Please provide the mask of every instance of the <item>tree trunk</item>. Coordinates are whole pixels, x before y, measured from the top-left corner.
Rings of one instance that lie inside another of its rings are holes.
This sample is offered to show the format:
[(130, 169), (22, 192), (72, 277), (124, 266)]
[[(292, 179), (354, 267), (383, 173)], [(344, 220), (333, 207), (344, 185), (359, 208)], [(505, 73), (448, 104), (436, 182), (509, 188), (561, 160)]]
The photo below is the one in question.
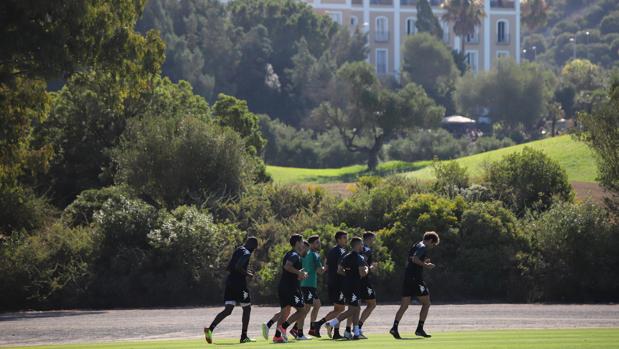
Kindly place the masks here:
[(383, 145), (383, 136), (381, 135), (375, 138), (375, 142), (371, 149), (369, 149), (368, 156), (368, 168), (370, 171), (374, 171), (377, 167), (378, 163), (378, 155)]

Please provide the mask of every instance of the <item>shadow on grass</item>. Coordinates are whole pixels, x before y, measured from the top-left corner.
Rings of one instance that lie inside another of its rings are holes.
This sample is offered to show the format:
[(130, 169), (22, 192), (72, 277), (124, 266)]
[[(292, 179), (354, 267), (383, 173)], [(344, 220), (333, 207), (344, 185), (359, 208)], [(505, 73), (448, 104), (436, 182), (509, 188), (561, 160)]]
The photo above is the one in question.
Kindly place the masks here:
[(304, 182), (306, 182), (322, 184), (338, 182), (356, 182), (360, 176), (375, 176), (384, 177), (395, 174), (419, 170), (431, 165), (432, 161), (420, 161), (412, 163), (406, 163), (404, 162), (396, 164), (389, 164), (386, 166), (379, 165), (377, 169), (373, 171), (366, 169), (358, 172), (348, 173), (337, 176), (323, 176), (319, 175), (313, 176), (304, 176)]

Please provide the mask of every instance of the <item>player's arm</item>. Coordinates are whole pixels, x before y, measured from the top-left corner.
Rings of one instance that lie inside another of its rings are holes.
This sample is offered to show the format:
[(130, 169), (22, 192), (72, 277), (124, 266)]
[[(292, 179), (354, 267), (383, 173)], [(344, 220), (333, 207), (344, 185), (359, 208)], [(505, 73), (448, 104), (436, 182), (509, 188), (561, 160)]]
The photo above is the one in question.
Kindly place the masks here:
[(420, 259), (419, 258), (419, 257), (415, 255), (411, 257), (411, 259), (413, 263), (425, 268), (430, 269), (434, 268), (436, 266), (429, 261), (430, 260), (425, 261), (425, 262)]
[(323, 266), (323, 265), (319, 257), (317, 256), (315, 260), (316, 264), (316, 270), (317, 274), (321, 275), (322, 274), (327, 270), (326, 266)]
[(298, 276), (298, 277), (303, 279), (307, 278), (307, 273), (302, 270), (304, 269), (296, 269), (294, 266), (292, 261), (291, 260), (287, 260), (284, 266), (284, 270), (285, 270)]
[(367, 265), (363, 264), (362, 264), (358, 267), (359, 269), (359, 273), (361, 277), (364, 277), (368, 275), (369, 271), (369, 267)]
[(235, 265), (235, 270), (238, 272), (247, 276), (253, 277), (253, 274), (244, 267), (248, 261), (251, 255), (247, 254), (240, 257), (237, 261)]
[(340, 275), (344, 276), (346, 275), (344, 267), (340, 264), (339, 263), (337, 273)]

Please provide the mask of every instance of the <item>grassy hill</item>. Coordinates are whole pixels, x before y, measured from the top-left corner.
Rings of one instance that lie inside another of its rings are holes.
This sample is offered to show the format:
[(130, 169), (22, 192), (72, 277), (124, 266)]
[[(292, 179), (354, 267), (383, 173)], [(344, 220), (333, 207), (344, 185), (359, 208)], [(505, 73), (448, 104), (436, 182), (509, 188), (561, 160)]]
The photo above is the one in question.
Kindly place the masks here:
[[(566, 170), (570, 181), (595, 182), (597, 168), (592, 152), (584, 143), (575, 141), (568, 135), (541, 140), (456, 159), (460, 164), (467, 167), (472, 178), (480, 177), (482, 170), (482, 166), (485, 161), (495, 161), (501, 159), (504, 155), (521, 150), (526, 146), (532, 147), (543, 151), (552, 158), (558, 161)], [(397, 173), (403, 173), (407, 176), (427, 180), (432, 179), (433, 172), (430, 166), (432, 161), (422, 161), (410, 163), (399, 161), (391, 161), (380, 164), (376, 172), (368, 172), (366, 165), (359, 165), (328, 169), (315, 169), (268, 166), (267, 171), (274, 178), (275, 182), (284, 184), (293, 183), (326, 183), (349, 182), (355, 181), (359, 176), (368, 175), (387, 175)]]

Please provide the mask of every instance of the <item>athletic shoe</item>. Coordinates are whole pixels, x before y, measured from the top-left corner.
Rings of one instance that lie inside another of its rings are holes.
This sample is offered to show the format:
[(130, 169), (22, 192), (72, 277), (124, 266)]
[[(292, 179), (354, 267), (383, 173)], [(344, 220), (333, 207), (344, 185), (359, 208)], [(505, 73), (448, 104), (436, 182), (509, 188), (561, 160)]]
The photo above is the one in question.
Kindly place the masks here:
[(309, 338), (304, 335), (300, 336), (299, 336), (296, 338), (298, 341), (311, 340), (311, 338)]
[(270, 330), (266, 323), (264, 323), (261, 325), (262, 335), (265, 340), (268, 340), (269, 334), (269, 330)]
[(289, 342), (282, 336), (278, 336), (280, 337), (273, 337), (273, 343), (285, 343)]
[(369, 339), (362, 333), (360, 333), (359, 337), (358, 335), (359, 339), (365, 340), (363, 339)]
[(422, 328), (421, 330), (417, 330), (415, 333), (415, 335), (420, 336), (426, 338), (430, 338), (431, 336), (431, 335), (426, 333)]
[(321, 336), (319, 332), (319, 328), (314, 327), (310, 329), (308, 333), (309, 335), (317, 338), (321, 338)]
[(345, 337), (341, 336), (339, 332), (335, 332), (333, 335), (333, 339), (335, 340), (339, 340)]
[(328, 322), (324, 324), (327, 330), (327, 334), (329, 338), (336, 339), (334, 338), (333, 337), (333, 331), (334, 327)]
[(349, 339), (352, 340), (359, 340), (361, 339), (360, 336), (354, 335), (356, 336), (353, 336)]
[(209, 328), (205, 328), (204, 330), (205, 338), (207, 342), (207, 343), (212, 344), (212, 336), (213, 338), (212, 332)]
[(352, 339), (353, 335), (350, 331), (345, 331), (343, 337), (348, 340)]
[(240, 338), (240, 342), (241, 344), (246, 343), (256, 342), (256, 340), (248, 337), (247, 336)]
[(280, 331), (282, 339), (283, 337), (286, 343), (287, 341), (288, 343), (288, 338), (286, 329), (282, 328), (284, 327), (279, 327), (278, 330)]
[(401, 337), (399, 333), (397, 328), (393, 327), (392, 327), (389, 332), (395, 339), (401, 339)]
[(298, 337), (298, 329), (297, 329), (293, 327), (290, 331), (290, 333), (294, 339), (297, 339)]

